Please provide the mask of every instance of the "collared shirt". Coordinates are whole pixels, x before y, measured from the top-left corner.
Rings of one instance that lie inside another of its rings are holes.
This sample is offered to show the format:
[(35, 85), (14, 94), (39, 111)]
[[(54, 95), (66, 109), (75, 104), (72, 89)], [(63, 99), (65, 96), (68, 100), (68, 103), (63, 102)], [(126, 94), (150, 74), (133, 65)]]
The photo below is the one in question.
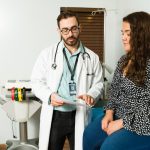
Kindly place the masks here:
[[(72, 101), (76, 99), (76, 95), (74, 96), (70, 96), (69, 89), (69, 84), (71, 81), (71, 74), (68, 68), (68, 66), (65, 58), (64, 57), (63, 72), (60, 83), (58, 89), (57, 93), (62, 97), (68, 100)], [(82, 45), (80, 41), (80, 45), (77, 51), (75, 51), (72, 55), (68, 50), (65, 46), (64, 46), (67, 57), (69, 62), (72, 69), (73, 70), (77, 56), (79, 53), (84, 51)], [(71, 111), (76, 109), (77, 108), (73, 105), (63, 104), (65, 105), (55, 107), (54, 109), (56, 110), (63, 111)], [(76, 71), (74, 77), (74, 83), (76, 80)]]

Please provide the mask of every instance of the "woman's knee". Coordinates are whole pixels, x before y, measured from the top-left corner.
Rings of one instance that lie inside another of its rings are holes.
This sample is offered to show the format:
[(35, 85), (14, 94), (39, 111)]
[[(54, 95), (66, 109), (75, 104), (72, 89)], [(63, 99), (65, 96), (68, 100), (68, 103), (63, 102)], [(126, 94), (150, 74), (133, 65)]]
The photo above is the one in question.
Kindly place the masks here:
[(88, 148), (90, 150), (92, 150), (94, 146), (98, 144), (99, 142), (100, 144), (100, 138), (102, 138), (102, 140), (105, 139), (106, 135), (105, 135), (104, 131), (101, 130), (101, 118), (98, 118), (95, 120), (86, 127), (83, 134), (83, 144), (84, 150), (88, 150), (84, 147), (90, 147), (90, 149)]
[(88, 126), (89, 127), (85, 128), (83, 135), (83, 143), (87, 143), (91, 141), (90, 138), (91, 140), (92, 133), (90, 132), (92, 132), (90, 127)]
[[(90, 138), (91, 138), (90, 133), (91, 132), (87, 127), (84, 131), (83, 136), (83, 150), (90, 150), (91, 147), (89, 147), (92, 145), (91, 141), (92, 142)], [(89, 146), (89, 145), (90, 145), (90, 146)]]
[[(100, 120), (96, 120), (98, 121), (95, 120), (96, 121), (92, 122), (85, 128), (83, 135), (83, 146), (85, 150), (85, 147), (89, 146), (91, 147), (96, 143), (94, 142), (98, 140), (96, 139), (97, 137), (98, 131), (97, 131), (99, 126), (100, 129), (100, 127)], [(98, 122), (99, 122), (98, 124), (97, 122)]]
[(100, 132), (101, 126), (101, 118), (98, 118), (92, 122), (85, 128), (83, 136), (83, 137), (87, 138), (86, 137), (92, 138), (93, 139), (96, 135), (97, 137), (97, 133)]

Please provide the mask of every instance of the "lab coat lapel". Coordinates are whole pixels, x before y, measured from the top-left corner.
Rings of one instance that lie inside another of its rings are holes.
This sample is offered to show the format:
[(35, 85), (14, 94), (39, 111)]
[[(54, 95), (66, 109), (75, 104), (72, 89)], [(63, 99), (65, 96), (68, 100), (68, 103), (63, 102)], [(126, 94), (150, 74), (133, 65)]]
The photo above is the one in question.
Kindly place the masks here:
[(81, 53), (78, 61), (77, 72), (76, 76), (78, 88), (77, 87), (78, 91), (77, 93), (79, 94), (83, 93), (82, 94), (86, 92), (86, 80), (87, 76), (86, 78), (87, 70), (86, 65), (84, 61), (86, 60), (83, 60)]
[(80, 76), (83, 65), (83, 60), (81, 55), (80, 53), (77, 66), (76, 71), (76, 81), (79, 81), (79, 76)]
[(63, 57), (63, 48), (61, 43), (58, 49), (56, 60), (57, 67), (56, 70), (53, 71), (54, 74), (53, 75), (55, 84), (53, 86), (54, 91), (57, 91), (61, 78), (63, 71), (63, 60), (64, 62)]

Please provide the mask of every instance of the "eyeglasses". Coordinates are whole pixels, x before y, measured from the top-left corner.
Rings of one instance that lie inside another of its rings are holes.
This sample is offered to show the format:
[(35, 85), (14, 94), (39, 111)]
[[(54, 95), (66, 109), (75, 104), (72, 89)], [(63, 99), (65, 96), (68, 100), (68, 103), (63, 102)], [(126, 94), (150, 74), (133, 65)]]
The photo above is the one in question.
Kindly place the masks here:
[(80, 28), (79, 26), (74, 26), (69, 29), (70, 28), (64, 28), (60, 30), (62, 34), (66, 35), (69, 34), (70, 30), (72, 33), (78, 33)]

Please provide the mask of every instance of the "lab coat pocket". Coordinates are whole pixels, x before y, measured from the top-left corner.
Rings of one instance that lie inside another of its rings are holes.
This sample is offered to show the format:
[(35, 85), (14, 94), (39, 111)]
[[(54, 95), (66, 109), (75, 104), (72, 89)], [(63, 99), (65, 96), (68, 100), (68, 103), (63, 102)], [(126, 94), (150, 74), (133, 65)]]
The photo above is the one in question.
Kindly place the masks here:
[(87, 78), (87, 83), (89, 89), (91, 87), (94, 76), (94, 73), (88, 73), (86, 74)]
[(94, 73), (87, 73), (87, 76), (94, 76)]

